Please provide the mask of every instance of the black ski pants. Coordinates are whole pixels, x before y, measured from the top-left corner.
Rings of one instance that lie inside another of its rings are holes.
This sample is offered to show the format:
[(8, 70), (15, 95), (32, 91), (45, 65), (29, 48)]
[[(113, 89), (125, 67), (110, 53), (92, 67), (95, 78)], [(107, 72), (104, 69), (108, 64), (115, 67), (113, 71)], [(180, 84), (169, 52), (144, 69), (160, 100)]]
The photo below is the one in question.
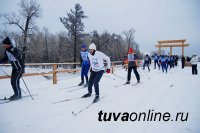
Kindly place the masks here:
[(197, 64), (195, 64), (193, 65), (192, 63), (192, 74), (196, 74), (197, 76), (198, 73), (197, 68)]
[(20, 79), (22, 75), (22, 70), (18, 70), (14, 69), (12, 70), (11, 79), (11, 84), (15, 95), (17, 96), (21, 96), (20, 80)]
[(99, 95), (99, 83), (101, 78), (102, 78), (104, 71), (105, 70), (101, 70), (97, 72), (93, 71), (91, 71), (91, 74), (89, 80), (88, 87), (88, 91), (91, 95), (92, 93), (92, 86), (94, 85), (96, 95), (100, 96)]
[(137, 66), (132, 66), (134, 67), (130, 67), (129, 66), (128, 71), (127, 81), (130, 81), (131, 77), (131, 76), (132, 68), (135, 75), (137, 80), (140, 80), (140, 76), (137, 70)]

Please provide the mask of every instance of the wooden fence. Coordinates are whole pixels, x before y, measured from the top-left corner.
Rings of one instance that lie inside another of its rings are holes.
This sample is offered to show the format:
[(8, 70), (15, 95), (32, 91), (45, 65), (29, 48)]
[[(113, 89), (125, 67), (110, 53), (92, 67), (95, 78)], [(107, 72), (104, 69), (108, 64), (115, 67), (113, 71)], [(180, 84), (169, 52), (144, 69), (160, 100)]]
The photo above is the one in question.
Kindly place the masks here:
[[(37, 66), (41, 66), (45, 67), (46, 66), (50, 66), (52, 69), (53, 70), (48, 72), (34, 73), (25, 73), (24, 72), (23, 77), (26, 76), (34, 76), (41, 75), (45, 76), (43, 75), (53, 74), (53, 84), (57, 84), (57, 73), (72, 72), (77, 72), (81, 70), (79, 69), (69, 69), (57, 70), (58, 66), (61, 65), (80, 65), (80, 63), (78, 62), (74, 63), (29, 63), (25, 64), (26, 67)], [(120, 64), (121, 66), (122, 62), (123, 61), (113, 61), (115, 62), (111, 62), (111, 70), (112, 74), (114, 72), (114, 68), (115, 66)], [(4, 79), (9, 78), (6, 74), (5, 76), (0, 76), (0, 79)], [(9, 64), (0, 64), (0, 68), (2, 66), (12, 66)]]

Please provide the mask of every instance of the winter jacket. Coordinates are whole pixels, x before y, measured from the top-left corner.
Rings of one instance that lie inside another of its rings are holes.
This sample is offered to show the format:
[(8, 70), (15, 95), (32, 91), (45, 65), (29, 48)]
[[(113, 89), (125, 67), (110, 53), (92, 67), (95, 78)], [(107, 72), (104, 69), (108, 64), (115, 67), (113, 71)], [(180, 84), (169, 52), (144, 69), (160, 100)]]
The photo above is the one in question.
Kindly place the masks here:
[(167, 62), (166, 57), (161, 57), (161, 59), (160, 60), (162, 64), (166, 63)]
[(135, 54), (128, 54), (128, 60), (129, 64), (128, 62), (128, 67), (132, 67), (137, 66), (137, 62), (136, 62), (138, 58), (139, 57)]
[(170, 61), (173, 62), (174, 62), (174, 58), (172, 57), (170, 57)]
[(148, 62), (149, 62), (149, 56), (145, 56), (145, 61)]
[(10, 60), (11, 64), (13, 69), (19, 71), (24, 71), (24, 60), (22, 58), (22, 54), (20, 50), (18, 48), (11, 46), (10, 48), (6, 49), (4, 56), (4, 58), (0, 60), (0, 63), (3, 63), (9, 60)]
[(110, 69), (111, 65), (110, 58), (106, 55), (103, 53), (99, 51), (95, 51), (95, 54), (93, 55), (92, 56), (89, 52), (88, 55), (92, 69), (92, 71), (99, 72), (97, 71), (105, 70), (104, 65), (104, 60), (108, 61), (107, 62), (107, 69)]
[(81, 53), (80, 51), (80, 60), (81, 66), (90, 66), (89, 58), (88, 57), (88, 53), (90, 52), (86, 51), (82, 51)]
[(182, 63), (185, 63), (185, 57), (182, 57), (181, 60)]
[(196, 65), (198, 61), (198, 56), (193, 56), (190, 61), (192, 65)]
[(157, 61), (158, 60), (158, 56), (156, 55), (154, 55), (154, 61)]

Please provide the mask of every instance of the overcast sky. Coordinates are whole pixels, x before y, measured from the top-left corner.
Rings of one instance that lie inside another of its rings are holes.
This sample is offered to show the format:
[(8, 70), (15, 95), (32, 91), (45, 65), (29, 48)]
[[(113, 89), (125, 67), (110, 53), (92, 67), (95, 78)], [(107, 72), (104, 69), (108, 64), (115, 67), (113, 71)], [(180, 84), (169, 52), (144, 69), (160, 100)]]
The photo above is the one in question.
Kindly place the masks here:
[[(187, 55), (192, 55), (190, 54), (196, 53), (200, 55), (200, 0), (38, 0), (41, 6), (42, 10), (42, 18), (37, 21), (40, 28), (47, 27), (50, 31), (54, 33), (66, 30), (61, 22), (59, 21), (59, 17), (66, 16), (66, 12), (67, 12), (72, 8), (74, 8), (75, 3), (80, 3), (88, 18), (84, 20), (86, 28), (85, 29), (86, 32), (90, 32), (97, 29), (100, 34), (105, 30), (111, 33), (121, 34), (124, 30), (128, 30), (133, 27), (136, 30), (135, 35), (135, 39), (140, 45), (140, 49), (144, 52), (149, 52), (156, 49), (154, 46), (159, 40), (186, 39), (190, 45), (185, 51)], [(17, 3), (21, 0), (0, 0), (0, 12), (6, 12), (17, 11)], [(181, 53), (181, 48), (176, 48), (174, 51), (176, 55)], [(170, 49), (164, 49), (168, 52)], [(0, 28), (2, 28), (1, 24)]]

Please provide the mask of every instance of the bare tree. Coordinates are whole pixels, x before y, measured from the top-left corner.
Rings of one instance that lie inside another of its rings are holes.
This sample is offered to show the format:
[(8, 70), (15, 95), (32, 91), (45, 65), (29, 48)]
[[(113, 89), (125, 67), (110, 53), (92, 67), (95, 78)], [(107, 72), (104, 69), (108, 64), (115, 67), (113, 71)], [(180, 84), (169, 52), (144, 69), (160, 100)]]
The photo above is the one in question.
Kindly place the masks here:
[[(135, 30), (133, 29), (128, 30), (130, 31), (124, 31), (123, 34), (125, 35), (126, 39), (125, 40), (127, 41), (128, 45), (128, 49), (130, 48), (131, 44), (132, 40), (133, 42)], [(129, 50), (127, 50), (127, 51), (128, 51)]]
[(18, 14), (14, 13), (15, 12), (1, 14), (1, 18), (3, 18), (4, 22), (4, 24), (14, 25), (19, 28), (22, 34), (23, 42), (22, 47), (21, 45), (23, 52), (23, 57), (25, 60), (25, 53), (27, 48), (27, 44), (28, 38), (32, 36), (32, 32), (37, 29), (37, 27), (35, 23), (35, 19), (40, 17), (41, 15), (41, 10), (40, 6), (36, 0), (21, 0), (18, 5), (19, 7), (19, 12)]

